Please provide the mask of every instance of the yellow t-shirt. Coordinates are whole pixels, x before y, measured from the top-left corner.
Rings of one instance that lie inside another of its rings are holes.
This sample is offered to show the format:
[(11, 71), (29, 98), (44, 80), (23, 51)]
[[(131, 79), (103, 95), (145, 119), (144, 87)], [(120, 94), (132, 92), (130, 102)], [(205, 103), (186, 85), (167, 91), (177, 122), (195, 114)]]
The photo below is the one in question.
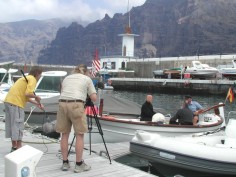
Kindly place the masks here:
[(26, 104), (27, 100), (28, 102), (28, 97), (25, 96), (25, 94), (33, 93), (35, 89), (37, 82), (36, 78), (34, 76), (30, 75), (26, 76), (28, 83), (26, 81), (24, 77), (21, 78), (17, 80), (13, 86), (10, 89), (4, 101), (5, 102), (18, 106), (22, 108), (24, 108)]

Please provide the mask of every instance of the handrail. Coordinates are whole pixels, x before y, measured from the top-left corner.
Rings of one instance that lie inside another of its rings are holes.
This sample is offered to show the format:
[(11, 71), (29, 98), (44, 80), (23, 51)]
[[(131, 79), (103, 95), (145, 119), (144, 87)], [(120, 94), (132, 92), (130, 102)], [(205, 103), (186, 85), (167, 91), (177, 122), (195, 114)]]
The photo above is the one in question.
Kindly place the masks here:
[(200, 112), (198, 113), (200, 114), (204, 113), (210, 110), (218, 108), (222, 106), (224, 106), (226, 105), (222, 103), (222, 104), (215, 105)]

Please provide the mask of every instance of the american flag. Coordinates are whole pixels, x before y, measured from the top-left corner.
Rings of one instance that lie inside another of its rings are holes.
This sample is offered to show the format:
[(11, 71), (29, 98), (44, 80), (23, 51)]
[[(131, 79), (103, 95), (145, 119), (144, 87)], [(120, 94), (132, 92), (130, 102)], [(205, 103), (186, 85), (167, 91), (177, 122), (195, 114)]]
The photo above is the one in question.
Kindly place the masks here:
[(93, 61), (92, 62), (92, 69), (91, 74), (94, 78), (96, 75), (96, 74), (100, 69), (100, 61), (98, 55), (98, 51), (96, 48), (95, 52), (95, 56)]

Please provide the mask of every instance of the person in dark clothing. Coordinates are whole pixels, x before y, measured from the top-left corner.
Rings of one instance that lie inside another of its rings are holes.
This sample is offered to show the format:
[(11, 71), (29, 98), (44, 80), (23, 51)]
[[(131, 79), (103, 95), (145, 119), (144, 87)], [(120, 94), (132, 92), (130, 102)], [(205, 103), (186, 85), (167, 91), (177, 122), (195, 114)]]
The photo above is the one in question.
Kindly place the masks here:
[[(193, 125), (193, 114), (192, 112), (188, 107), (186, 103), (183, 108), (178, 110), (176, 114), (175, 113), (174, 117), (171, 118), (169, 124), (173, 124), (186, 125)], [(177, 121), (178, 119), (178, 123)]]
[(141, 110), (141, 117), (140, 121), (152, 121), (152, 117), (155, 113), (153, 109), (152, 102), (153, 98), (152, 95), (147, 95), (145, 103), (142, 105)]

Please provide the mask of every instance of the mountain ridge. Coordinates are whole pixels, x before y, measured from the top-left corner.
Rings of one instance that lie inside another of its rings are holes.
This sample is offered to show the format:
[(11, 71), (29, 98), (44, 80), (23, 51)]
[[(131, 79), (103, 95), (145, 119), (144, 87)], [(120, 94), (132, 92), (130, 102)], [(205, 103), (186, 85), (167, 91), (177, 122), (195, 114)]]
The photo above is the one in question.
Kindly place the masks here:
[[(204, 55), (230, 53), (235, 53), (236, 42), (233, 40), (236, 36), (236, 1), (210, 0), (206, 1), (202, 0), (148, 0), (141, 6), (132, 8), (130, 11), (132, 32), (139, 35), (135, 40), (135, 55), (140, 58), (153, 57), (164, 57), (198, 55)], [(58, 35), (50, 47), (42, 51), (39, 59), (39, 63), (55, 64), (59, 62), (62, 64), (74, 64), (83, 63), (90, 64), (96, 47), (101, 55), (112, 55), (117, 54), (121, 55), (121, 39), (117, 34), (124, 33), (124, 29), (128, 22), (128, 17), (129, 13), (124, 14), (115, 14), (112, 18), (107, 15), (102, 19), (90, 24), (85, 28), (80, 30), (80, 34), (70, 33), (71, 37), (76, 36), (71, 42), (65, 39), (59, 29)], [(64, 45), (63, 50), (57, 50), (59, 44), (64, 39)], [(78, 28), (75, 23), (73, 28)], [(54, 58), (55, 54), (58, 57)], [(68, 30), (72, 31), (69, 27)]]

